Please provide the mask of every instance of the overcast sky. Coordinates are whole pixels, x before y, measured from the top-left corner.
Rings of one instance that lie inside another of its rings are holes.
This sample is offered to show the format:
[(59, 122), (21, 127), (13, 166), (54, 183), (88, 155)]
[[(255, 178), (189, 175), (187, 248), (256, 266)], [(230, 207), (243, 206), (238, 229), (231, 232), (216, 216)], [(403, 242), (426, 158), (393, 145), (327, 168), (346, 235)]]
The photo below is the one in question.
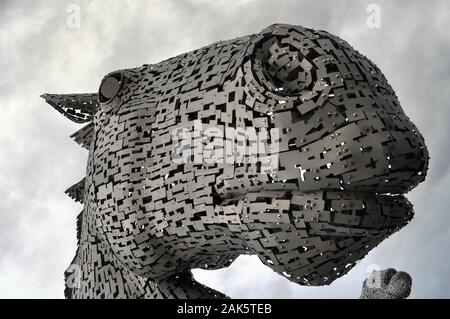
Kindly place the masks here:
[[(63, 298), (63, 272), (73, 258), (76, 249), (75, 218), (82, 208), (64, 194), (64, 189), (83, 178), (88, 154), (68, 137), (81, 126), (68, 121), (38, 97), (43, 93), (96, 92), (103, 76), (111, 71), (159, 61), (213, 42), (257, 32), (272, 23), (288, 23), (326, 30), (343, 38), (378, 65), (397, 93), (405, 111), (423, 134), (431, 156), (430, 169), (426, 181), (407, 196), (415, 206), (416, 216), (410, 224), (377, 247), (348, 274), (327, 287), (303, 287), (289, 282), (261, 264), (256, 257), (241, 257), (228, 269), (213, 271), (193, 271), (198, 280), (235, 298), (358, 298), (369, 269), (391, 267), (409, 272), (413, 279), (412, 298), (450, 298), (450, 274), (449, 255), (450, 235), (449, 197), (450, 181), (449, 159), (450, 113), (450, 1), (343, 1), (204, 0), (118, 1), (24, 1), (0, 0), (0, 298)], [(366, 21), (370, 14), (366, 10), (372, 2), (380, 7), (381, 28), (369, 28)], [(81, 13), (80, 28), (74, 28), (71, 18), (70, 4), (78, 5)]]

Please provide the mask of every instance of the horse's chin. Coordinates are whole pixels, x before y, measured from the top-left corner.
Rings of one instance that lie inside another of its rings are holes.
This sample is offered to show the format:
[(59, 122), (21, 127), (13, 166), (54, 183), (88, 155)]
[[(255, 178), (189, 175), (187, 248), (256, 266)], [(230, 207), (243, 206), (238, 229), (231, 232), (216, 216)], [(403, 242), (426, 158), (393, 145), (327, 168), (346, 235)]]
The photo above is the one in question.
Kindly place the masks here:
[(232, 216), (231, 212), (238, 212), (230, 226), (240, 238), (244, 240), (250, 254), (256, 254), (265, 265), (294, 282), (304, 285), (327, 285), (348, 272), (361, 259), (372, 249), (393, 233), (405, 226), (413, 217), (412, 206), (404, 195), (379, 194), (368, 192), (346, 191), (331, 191), (314, 191), (305, 193), (297, 191), (267, 191), (247, 194), (225, 199), (222, 204), (225, 216)]

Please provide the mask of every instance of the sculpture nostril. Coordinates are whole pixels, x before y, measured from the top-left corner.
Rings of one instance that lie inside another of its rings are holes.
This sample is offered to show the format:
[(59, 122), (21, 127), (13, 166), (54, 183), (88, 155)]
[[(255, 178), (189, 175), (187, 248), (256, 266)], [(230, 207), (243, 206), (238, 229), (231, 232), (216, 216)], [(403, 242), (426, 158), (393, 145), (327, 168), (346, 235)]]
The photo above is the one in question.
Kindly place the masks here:
[(123, 80), (123, 76), (122, 72), (114, 72), (116, 73), (112, 73), (105, 77), (100, 86), (99, 91), (99, 101), (102, 103), (106, 103), (110, 101), (117, 95), (120, 90)]

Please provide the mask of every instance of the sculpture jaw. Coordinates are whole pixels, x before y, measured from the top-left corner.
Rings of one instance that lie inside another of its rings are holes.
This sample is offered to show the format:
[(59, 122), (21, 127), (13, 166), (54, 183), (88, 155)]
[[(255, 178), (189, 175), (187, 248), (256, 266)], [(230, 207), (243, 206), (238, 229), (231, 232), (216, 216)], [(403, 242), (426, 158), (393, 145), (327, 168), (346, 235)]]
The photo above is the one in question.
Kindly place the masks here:
[(230, 228), (245, 241), (250, 253), (258, 255), (262, 262), (291, 281), (304, 285), (327, 285), (348, 272), (361, 259), (372, 249), (386, 238), (406, 225), (413, 217), (412, 206), (404, 196), (378, 195), (371, 193), (336, 191), (302, 192), (294, 191), (268, 191), (247, 194), (238, 198), (224, 200), (222, 205), (225, 216), (231, 216), (232, 212), (239, 212), (239, 218), (229, 224)]

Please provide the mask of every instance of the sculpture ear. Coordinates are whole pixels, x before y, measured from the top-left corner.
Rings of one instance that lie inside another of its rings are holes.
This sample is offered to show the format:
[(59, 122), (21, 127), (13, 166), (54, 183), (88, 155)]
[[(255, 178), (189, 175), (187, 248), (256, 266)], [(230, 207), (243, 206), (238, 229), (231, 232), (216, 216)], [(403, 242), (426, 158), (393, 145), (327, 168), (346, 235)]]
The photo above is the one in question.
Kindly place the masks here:
[(58, 111), (66, 117), (72, 121), (78, 123), (83, 123), (92, 121), (94, 113), (96, 112), (99, 107), (100, 103), (99, 102), (98, 93), (87, 93), (83, 94), (44, 94), (40, 96), (45, 99), (47, 103), (54, 107)]

